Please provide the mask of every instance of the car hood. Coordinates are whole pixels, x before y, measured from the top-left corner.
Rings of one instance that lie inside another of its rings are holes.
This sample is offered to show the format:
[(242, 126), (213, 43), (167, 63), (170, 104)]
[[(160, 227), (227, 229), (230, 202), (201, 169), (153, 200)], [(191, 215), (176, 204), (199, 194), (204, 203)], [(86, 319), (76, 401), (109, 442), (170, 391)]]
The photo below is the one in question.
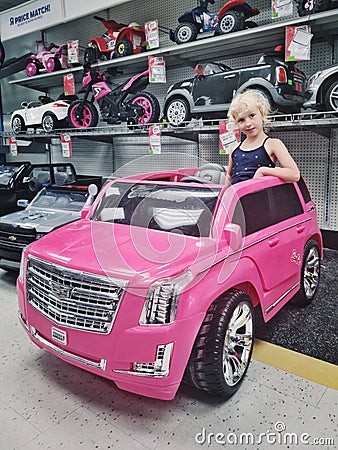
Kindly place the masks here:
[(86, 220), (79, 220), (47, 235), (29, 247), (30, 253), (39, 258), (77, 270), (129, 280), (129, 286), (142, 288), (156, 280), (173, 276), (189, 269), (195, 275), (201, 272), (214, 263), (218, 256), (216, 241), (210, 238), (201, 238), (189, 237), (177, 234), (118, 224), (105, 223)]
[(47, 233), (63, 225), (80, 218), (80, 212), (66, 212), (59, 210), (45, 210), (36, 208), (32, 208), (5, 215), (0, 218), (0, 229), (6, 228), (7, 231), (11, 227), (16, 228), (18, 227), (28, 229), (35, 229), (37, 233)]

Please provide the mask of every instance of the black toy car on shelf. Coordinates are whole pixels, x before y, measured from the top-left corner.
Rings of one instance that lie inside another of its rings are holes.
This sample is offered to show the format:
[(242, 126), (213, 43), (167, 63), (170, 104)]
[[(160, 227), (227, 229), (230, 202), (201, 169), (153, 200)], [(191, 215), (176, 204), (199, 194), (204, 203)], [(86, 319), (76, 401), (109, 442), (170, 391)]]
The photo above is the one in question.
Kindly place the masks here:
[(234, 70), (222, 63), (214, 63), (198, 64), (195, 68), (197, 75), (193, 78), (176, 83), (169, 88), (164, 101), (164, 116), (172, 126), (180, 126), (192, 118), (221, 118), (225, 117), (234, 94), (250, 88), (260, 90), (269, 100), (272, 112), (277, 111), (288, 113), (300, 112), (304, 99), (304, 88), (306, 80), (305, 74), (295, 66), (296, 62), (285, 62), (283, 52), (278, 48), (273, 52), (263, 55), (254, 66), (240, 68)]
[(324, 11), (333, 9), (338, 7), (338, 0), (296, 0), (298, 14), (301, 16), (305, 16)]

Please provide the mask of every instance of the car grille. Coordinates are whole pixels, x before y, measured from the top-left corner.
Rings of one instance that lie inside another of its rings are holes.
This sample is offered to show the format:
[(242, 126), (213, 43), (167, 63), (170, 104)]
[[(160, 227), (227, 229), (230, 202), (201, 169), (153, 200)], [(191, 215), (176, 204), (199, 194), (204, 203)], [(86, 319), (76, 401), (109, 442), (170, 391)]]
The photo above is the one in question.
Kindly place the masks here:
[(36, 240), (36, 233), (34, 228), (29, 230), (15, 230), (15, 232), (7, 231), (0, 230), (0, 246), (7, 249), (22, 249), (32, 242)]
[(45, 316), (54, 322), (65, 327), (105, 334), (110, 332), (127, 285), (127, 281), (88, 273), (67, 268), (57, 265), (29, 256), (27, 266), (26, 289), (28, 303)]

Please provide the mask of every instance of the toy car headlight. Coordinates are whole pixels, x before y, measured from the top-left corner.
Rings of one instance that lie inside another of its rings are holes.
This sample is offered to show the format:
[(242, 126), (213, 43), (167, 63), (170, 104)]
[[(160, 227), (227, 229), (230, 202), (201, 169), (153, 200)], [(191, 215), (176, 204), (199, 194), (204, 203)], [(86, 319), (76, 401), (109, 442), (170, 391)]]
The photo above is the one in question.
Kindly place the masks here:
[(140, 325), (164, 325), (172, 323), (175, 319), (180, 295), (185, 287), (193, 278), (192, 273), (188, 271), (176, 277), (159, 280), (152, 284), (149, 289), (140, 318)]
[(21, 282), (24, 282), (25, 268), (25, 251), (23, 250), (21, 255), (20, 268), (18, 277)]
[(320, 76), (322, 72), (318, 72), (316, 73), (309, 78), (308, 85), (309, 86), (313, 85), (316, 79)]

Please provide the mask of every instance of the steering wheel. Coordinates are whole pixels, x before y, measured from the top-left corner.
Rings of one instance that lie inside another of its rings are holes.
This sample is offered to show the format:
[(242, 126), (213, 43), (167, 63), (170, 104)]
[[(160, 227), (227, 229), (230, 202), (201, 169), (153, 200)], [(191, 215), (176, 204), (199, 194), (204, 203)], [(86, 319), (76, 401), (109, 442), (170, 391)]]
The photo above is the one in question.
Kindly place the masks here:
[(54, 102), (55, 101), (51, 98), (47, 96), (39, 96), (38, 99), (43, 105), (47, 105), (46, 104)]

